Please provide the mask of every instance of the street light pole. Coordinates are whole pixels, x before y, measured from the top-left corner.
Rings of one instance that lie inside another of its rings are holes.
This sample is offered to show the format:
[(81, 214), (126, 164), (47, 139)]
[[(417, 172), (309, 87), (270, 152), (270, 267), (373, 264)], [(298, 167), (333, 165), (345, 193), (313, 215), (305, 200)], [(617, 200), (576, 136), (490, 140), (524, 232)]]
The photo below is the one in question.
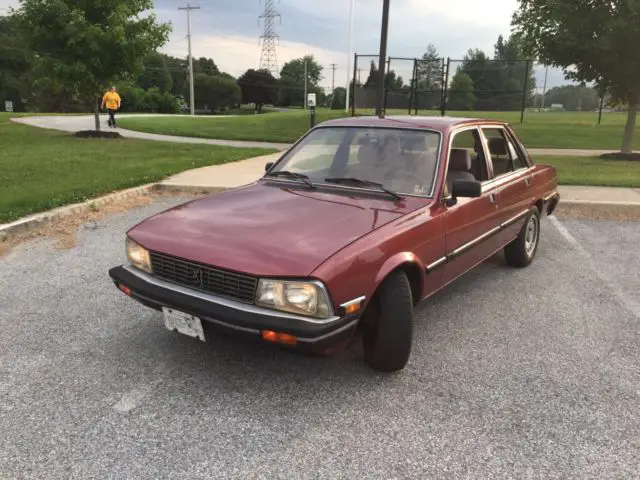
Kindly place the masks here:
[[(351, 0), (350, 5), (349, 25), (348, 42), (347, 67), (347, 77), (346, 94), (346, 98), (345, 111), (349, 111), (351, 83), (349, 77), (351, 73), (351, 65), (353, 45), (353, 28), (354, 18), (355, 4), (355, 0)], [(354, 90), (355, 88), (355, 82), (354, 84)]]
[(191, 10), (196, 10), (201, 7), (192, 6), (188, 3), (186, 7), (179, 7), (178, 10), (187, 10), (188, 44), (189, 66), (190, 90), (190, 112), (192, 116), (195, 115), (194, 90), (194, 83), (193, 62), (191, 44)]
[(376, 115), (381, 118), (384, 116), (383, 108), (385, 95), (385, 71), (387, 52), (388, 26), (389, 18), (390, 0), (384, 0), (383, 5), (383, 10), (380, 45), (379, 60), (379, 86), (380, 90), (378, 103), (376, 109)]

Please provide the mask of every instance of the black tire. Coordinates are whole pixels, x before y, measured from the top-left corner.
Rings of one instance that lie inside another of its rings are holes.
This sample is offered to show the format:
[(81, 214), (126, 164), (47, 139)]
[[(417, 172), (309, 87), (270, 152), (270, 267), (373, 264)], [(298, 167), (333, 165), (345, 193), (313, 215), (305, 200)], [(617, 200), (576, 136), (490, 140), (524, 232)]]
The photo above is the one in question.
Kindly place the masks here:
[[(523, 227), (517, 238), (504, 248), (505, 258), (508, 265), (519, 268), (526, 267), (531, 264), (536, 254), (538, 248), (540, 236), (540, 214), (537, 208), (533, 208), (531, 212), (527, 217)], [(531, 230), (532, 228), (536, 230), (533, 233)]]
[(362, 336), (365, 361), (374, 369), (383, 372), (392, 372), (400, 370), (407, 364), (411, 352), (413, 328), (413, 304), (410, 284), (405, 272), (397, 271), (392, 273), (384, 280), (363, 319), (363, 325)]

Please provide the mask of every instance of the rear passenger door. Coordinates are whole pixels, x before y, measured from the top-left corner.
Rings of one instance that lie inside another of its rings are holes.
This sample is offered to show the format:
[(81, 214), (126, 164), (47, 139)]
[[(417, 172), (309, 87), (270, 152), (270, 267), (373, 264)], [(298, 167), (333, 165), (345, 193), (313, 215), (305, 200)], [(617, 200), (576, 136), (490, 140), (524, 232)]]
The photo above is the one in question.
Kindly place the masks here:
[(501, 126), (488, 126), (480, 128), (487, 144), (492, 173), (492, 177), (487, 186), (500, 191), (500, 224), (508, 228), (500, 236), (508, 241), (517, 235), (523, 224), (524, 218), (534, 202), (532, 188), (532, 177), (527, 157), (520, 149), (508, 130)]

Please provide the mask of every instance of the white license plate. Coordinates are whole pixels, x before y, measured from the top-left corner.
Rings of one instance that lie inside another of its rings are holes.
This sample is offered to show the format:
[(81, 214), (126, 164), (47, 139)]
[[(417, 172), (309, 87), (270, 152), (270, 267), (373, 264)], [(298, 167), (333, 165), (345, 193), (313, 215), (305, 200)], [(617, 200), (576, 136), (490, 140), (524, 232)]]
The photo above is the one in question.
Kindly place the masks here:
[(201, 341), (206, 342), (201, 320), (197, 317), (178, 311), (164, 307), (163, 308), (164, 323), (167, 329), (173, 331), (195, 338), (199, 338)]

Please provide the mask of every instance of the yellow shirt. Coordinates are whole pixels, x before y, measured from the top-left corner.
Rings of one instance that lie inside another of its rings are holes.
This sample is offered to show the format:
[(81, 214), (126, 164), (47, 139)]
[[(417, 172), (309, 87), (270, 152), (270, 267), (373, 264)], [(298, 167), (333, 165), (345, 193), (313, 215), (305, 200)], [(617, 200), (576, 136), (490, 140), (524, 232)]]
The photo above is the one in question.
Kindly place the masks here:
[(103, 97), (103, 104), (105, 104), (107, 109), (115, 109), (119, 108), (121, 100), (120, 96), (115, 92), (107, 91)]

